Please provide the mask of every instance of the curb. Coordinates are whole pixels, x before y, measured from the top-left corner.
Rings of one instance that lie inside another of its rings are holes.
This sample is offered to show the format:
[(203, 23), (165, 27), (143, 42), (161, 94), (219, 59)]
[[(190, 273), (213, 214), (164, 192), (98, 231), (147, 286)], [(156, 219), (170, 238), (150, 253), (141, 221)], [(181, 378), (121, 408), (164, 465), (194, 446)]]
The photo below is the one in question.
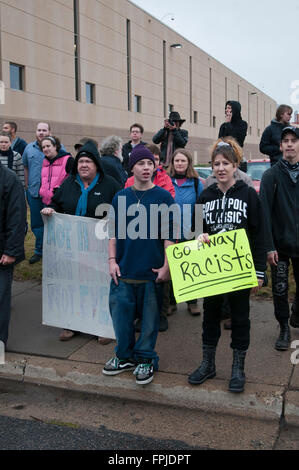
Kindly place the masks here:
[[(216, 379), (207, 382), (198, 388), (187, 384), (187, 376), (180, 374), (157, 372), (152, 383), (148, 385), (137, 385), (130, 372), (125, 372), (117, 376), (111, 377), (102, 375), (101, 371), (102, 365), (89, 363), (40, 357), (9, 353), (5, 364), (0, 365), (0, 380), (6, 380), (51, 387), (62, 388), (66, 390), (117, 398), (148, 403), (192, 409), (204, 412), (218, 413), (279, 422), (284, 410), (283, 386), (247, 383), (245, 391), (241, 394), (233, 394), (227, 391), (227, 381)], [(288, 406), (288, 414), (299, 422), (299, 407), (289, 401)]]

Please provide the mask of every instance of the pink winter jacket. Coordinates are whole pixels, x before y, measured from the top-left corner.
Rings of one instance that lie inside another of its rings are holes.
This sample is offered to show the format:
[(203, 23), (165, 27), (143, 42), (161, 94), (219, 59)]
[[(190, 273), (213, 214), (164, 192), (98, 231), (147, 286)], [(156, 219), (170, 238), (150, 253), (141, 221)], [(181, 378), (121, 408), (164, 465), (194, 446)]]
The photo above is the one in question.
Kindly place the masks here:
[(66, 171), (66, 165), (68, 160), (71, 156), (69, 153), (58, 158), (51, 164), (48, 158), (44, 158), (41, 173), (41, 185), (39, 193), (42, 198), (42, 202), (47, 205), (49, 205), (53, 196), (53, 192), (54, 188), (58, 188), (62, 183), (68, 176), (68, 174)]

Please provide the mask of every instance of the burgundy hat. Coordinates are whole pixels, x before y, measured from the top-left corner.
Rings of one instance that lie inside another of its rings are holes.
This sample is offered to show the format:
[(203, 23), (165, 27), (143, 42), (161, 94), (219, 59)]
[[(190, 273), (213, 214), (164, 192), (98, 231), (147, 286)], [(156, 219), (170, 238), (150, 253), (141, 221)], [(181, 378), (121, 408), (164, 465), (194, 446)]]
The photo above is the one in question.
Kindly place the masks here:
[(136, 163), (140, 160), (145, 159), (150, 159), (154, 164), (155, 166), (155, 162), (154, 155), (142, 144), (138, 144), (132, 151), (130, 155), (129, 162), (129, 169), (131, 170)]

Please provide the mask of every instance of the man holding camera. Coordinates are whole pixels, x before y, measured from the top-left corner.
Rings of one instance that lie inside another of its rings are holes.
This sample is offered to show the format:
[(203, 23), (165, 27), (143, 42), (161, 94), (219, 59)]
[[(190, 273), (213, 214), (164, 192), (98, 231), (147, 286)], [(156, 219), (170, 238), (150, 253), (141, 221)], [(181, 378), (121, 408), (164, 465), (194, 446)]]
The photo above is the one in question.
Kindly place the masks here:
[(172, 111), (169, 115), (169, 119), (164, 121), (164, 127), (157, 132), (152, 139), (155, 144), (161, 144), (160, 148), (161, 154), (161, 162), (164, 167), (168, 167), (172, 156), (174, 151), (179, 148), (185, 148), (188, 141), (188, 131), (180, 128), (185, 121), (186, 120), (181, 119), (179, 112)]

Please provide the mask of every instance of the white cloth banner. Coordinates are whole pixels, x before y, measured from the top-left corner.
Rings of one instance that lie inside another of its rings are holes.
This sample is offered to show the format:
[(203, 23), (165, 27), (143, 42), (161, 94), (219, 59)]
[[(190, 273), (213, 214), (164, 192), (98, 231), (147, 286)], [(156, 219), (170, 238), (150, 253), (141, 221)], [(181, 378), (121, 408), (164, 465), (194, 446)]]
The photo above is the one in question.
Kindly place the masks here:
[(106, 231), (105, 222), (95, 219), (55, 213), (51, 216), (43, 216), (44, 224), (43, 259), (43, 285), (42, 324), (58, 327), (109, 338), (115, 338), (108, 302), (109, 296), (110, 280), (108, 264), (108, 238), (98, 239), (95, 234), (97, 228), (97, 233)]

